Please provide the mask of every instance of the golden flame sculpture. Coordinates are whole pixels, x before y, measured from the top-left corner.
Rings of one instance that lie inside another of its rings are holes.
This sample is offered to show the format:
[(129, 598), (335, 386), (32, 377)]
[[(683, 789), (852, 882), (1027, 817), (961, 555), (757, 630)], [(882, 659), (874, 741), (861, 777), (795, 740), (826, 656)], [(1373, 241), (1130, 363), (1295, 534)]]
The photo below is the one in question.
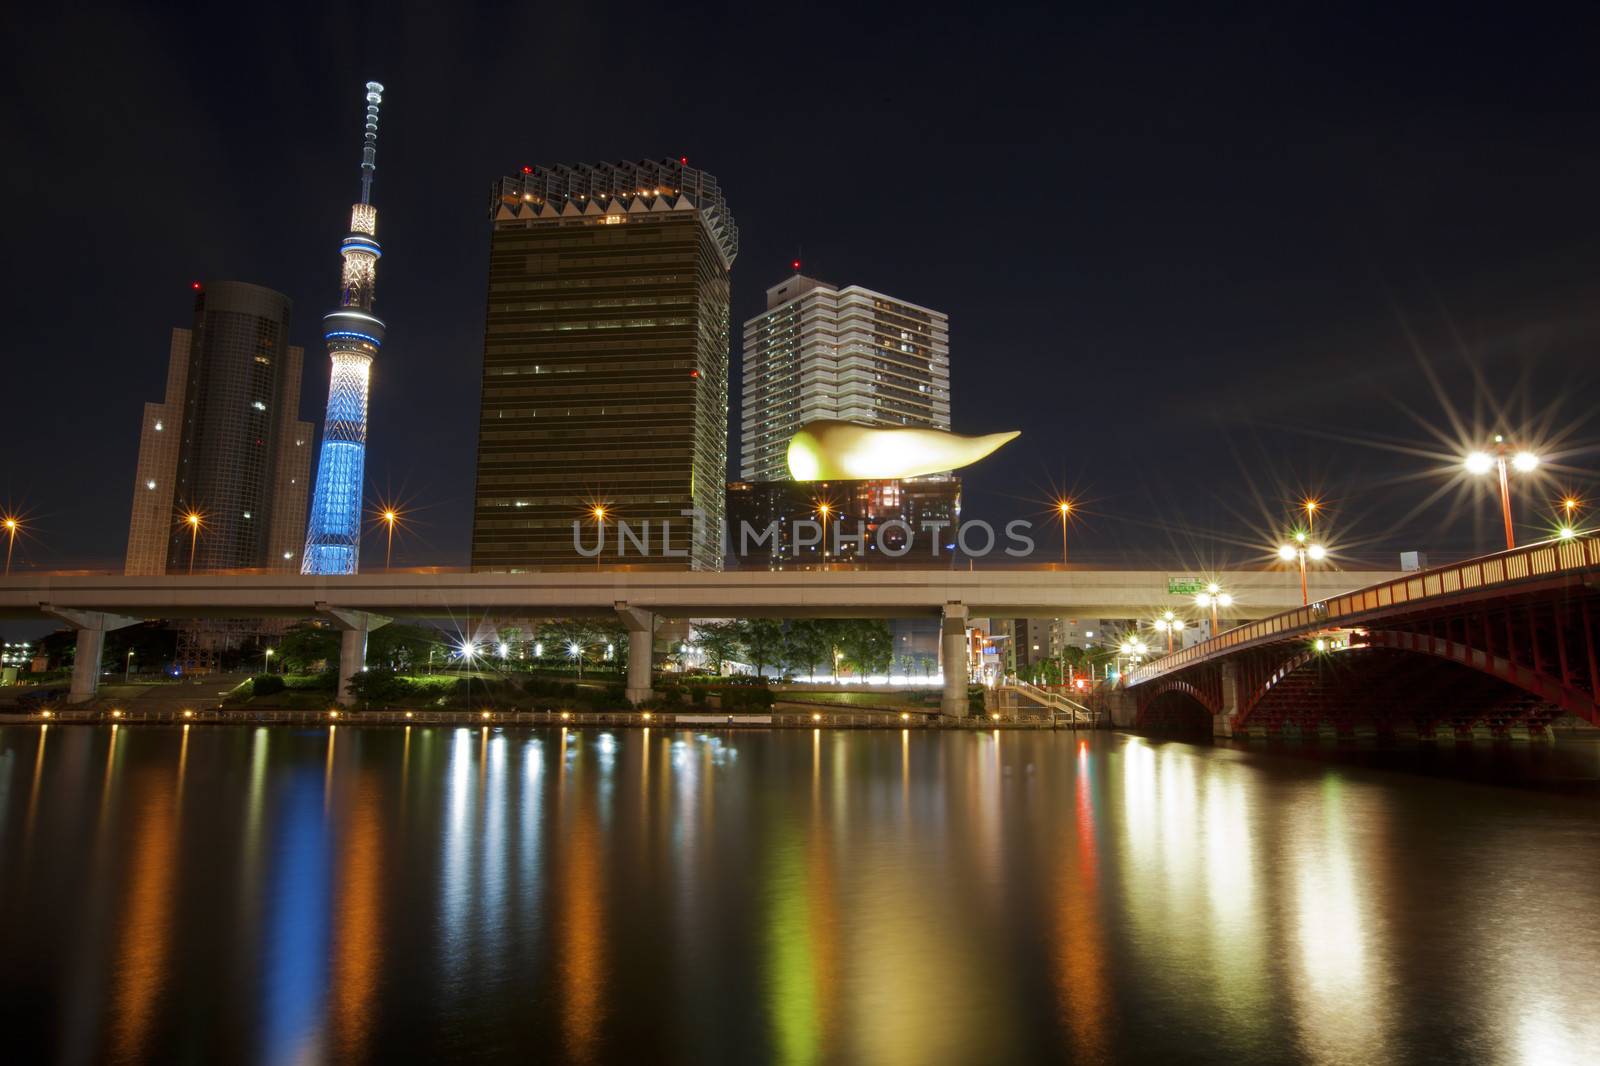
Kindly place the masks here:
[(906, 427), (882, 428), (835, 420), (819, 420), (807, 424), (792, 437), (786, 455), (791, 476), (798, 481), (910, 478), (960, 468), (980, 460), (1020, 435), (1020, 430), (973, 436), (967, 436), (934, 429)]

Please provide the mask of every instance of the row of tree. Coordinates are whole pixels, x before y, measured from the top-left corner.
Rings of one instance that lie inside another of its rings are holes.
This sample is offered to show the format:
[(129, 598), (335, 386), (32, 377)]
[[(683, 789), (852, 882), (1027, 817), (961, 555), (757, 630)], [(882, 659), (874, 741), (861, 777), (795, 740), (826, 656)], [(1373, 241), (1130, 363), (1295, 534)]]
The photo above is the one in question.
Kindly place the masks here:
[(703, 623), (695, 627), (693, 645), (707, 668), (720, 674), (724, 663), (731, 661), (749, 665), (758, 675), (771, 667), (784, 667), (795, 673), (816, 677), (831, 672), (836, 680), (842, 672), (869, 675), (888, 673), (893, 661), (893, 641), (887, 621), (866, 619), (748, 619), (732, 621)]

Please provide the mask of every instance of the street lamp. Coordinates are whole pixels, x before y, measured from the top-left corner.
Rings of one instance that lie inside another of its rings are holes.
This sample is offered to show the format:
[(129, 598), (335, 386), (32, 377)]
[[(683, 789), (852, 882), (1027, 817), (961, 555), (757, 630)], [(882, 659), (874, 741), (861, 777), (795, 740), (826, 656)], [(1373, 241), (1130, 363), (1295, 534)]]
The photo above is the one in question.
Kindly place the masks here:
[[(1508, 475), (1508, 465), (1521, 473), (1530, 473), (1538, 467), (1540, 460), (1534, 453), (1526, 450), (1514, 451), (1501, 434), (1496, 434), (1492, 448), (1487, 451), (1474, 451), (1465, 458), (1463, 465), (1468, 472), (1475, 475), (1487, 474), (1492, 470), (1497, 470), (1502, 513), (1507, 550), (1515, 549), (1515, 545)], [(1575, 507), (1576, 501), (1571, 501)]]
[(8, 536), (8, 543), (5, 567), (5, 576), (9, 577), (15, 538), (21, 526), (19, 520), (13, 516), (8, 515), (3, 518), (3, 524)]
[(1231, 594), (1224, 592), (1217, 583), (1213, 582), (1208, 584), (1206, 589), (1196, 595), (1196, 602), (1199, 607), (1210, 609), (1211, 617), (1211, 636), (1215, 637), (1219, 633), (1218, 612), (1219, 607), (1226, 608), (1231, 606), (1233, 602)]
[(264, 650), (264, 673), (271, 674), (271, 659), (274, 654), (274, 649), (267, 646)]
[(817, 510), (821, 520), (822, 532), (822, 559), (825, 567), (828, 557), (828, 550), (827, 529), (828, 519), (832, 509), (830, 504), (826, 502), (817, 502)]
[(1285, 562), (1298, 561), (1303, 605), (1308, 604), (1307, 571), (1307, 560), (1322, 562), (1326, 555), (1326, 549), (1320, 544), (1309, 542), (1308, 534), (1304, 532), (1296, 532), (1292, 543), (1285, 543), (1278, 548), (1278, 557)]
[(386, 524), (386, 546), (385, 569), (386, 573), (390, 568), (390, 563), (392, 555), (392, 542), (395, 525), (399, 517), (398, 511), (390, 507), (384, 509), (380, 515), (380, 520)]
[(568, 642), (567, 649), (569, 656), (575, 661), (578, 681), (582, 679), (582, 648), (580, 644), (575, 642)]
[(603, 551), (599, 550), (603, 545), (603, 524), (607, 514), (607, 509), (602, 505), (595, 505), (592, 509), (591, 513), (597, 524), (598, 535), (597, 542), (597, 550), (595, 558), (596, 571), (600, 570)]
[(136, 653), (131, 649), (127, 652), (125, 666), (125, 683), (131, 682), (131, 664)]
[(203, 523), (203, 516), (197, 512), (191, 511), (184, 516), (183, 520), (189, 527), (191, 531), (191, 553), (189, 562), (188, 573), (193, 573), (197, 544), (198, 533)]
[(1071, 502), (1067, 500), (1063, 500), (1058, 503), (1057, 508), (1061, 520), (1062, 532), (1062, 562), (1064, 569), (1068, 563), (1067, 526), (1072, 507)]
[(1320, 506), (1320, 501), (1312, 498), (1307, 498), (1302, 505), (1307, 517), (1307, 530), (1308, 534), (1312, 530), (1314, 523), (1314, 517)]
[(1174, 635), (1181, 632), (1185, 627), (1185, 623), (1182, 619), (1176, 618), (1173, 611), (1165, 611), (1161, 618), (1155, 621), (1154, 628), (1166, 635), (1167, 651), (1169, 655), (1173, 650)]

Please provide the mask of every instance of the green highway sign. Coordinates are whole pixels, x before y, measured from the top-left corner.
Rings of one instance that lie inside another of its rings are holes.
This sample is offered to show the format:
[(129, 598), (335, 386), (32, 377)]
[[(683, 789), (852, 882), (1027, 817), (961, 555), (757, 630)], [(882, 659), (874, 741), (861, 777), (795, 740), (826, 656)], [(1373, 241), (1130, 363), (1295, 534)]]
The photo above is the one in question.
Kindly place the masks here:
[(1167, 591), (1169, 595), (1194, 595), (1207, 590), (1207, 582), (1199, 578), (1193, 577), (1177, 577), (1169, 576), (1167, 580)]

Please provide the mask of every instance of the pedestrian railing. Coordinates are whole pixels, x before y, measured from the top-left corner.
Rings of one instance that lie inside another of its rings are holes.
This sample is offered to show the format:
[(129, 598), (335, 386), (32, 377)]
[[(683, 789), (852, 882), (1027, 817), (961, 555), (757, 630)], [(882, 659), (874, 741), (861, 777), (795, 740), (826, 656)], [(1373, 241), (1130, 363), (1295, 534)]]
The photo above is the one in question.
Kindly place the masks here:
[[(491, 710), (465, 711), (429, 710), (362, 710), (332, 709), (325, 711), (207, 708), (176, 711), (151, 711), (109, 707), (89, 709), (39, 711), (14, 717), (47, 723), (184, 725), (195, 724), (326, 726), (334, 725), (389, 726), (499, 726), (646, 727), (697, 729), (738, 728), (921, 729), (1062, 728), (1074, 723), (1049, 713), (985, 714), (957, 718), (929, 712), (826, 712), (750, 714), (723, 714), (699, 712), (618, 711), (614, 712)], [(1096, 715), (1076, 721), (1078, 728), (1093, 728)]]
[(1235, 628), (1134, 669), (1127, 676), (1129, 685), (1141, 684), (1223, 652), (1280, 639), (1297, 633), (1358, 621), (1365, 616), (1391, 608), (1493, 587), (1600, 567), (1600, 536), (1582, 536), (1543, 542), (1481, 558), (1416, 573), (1334, 597)]

